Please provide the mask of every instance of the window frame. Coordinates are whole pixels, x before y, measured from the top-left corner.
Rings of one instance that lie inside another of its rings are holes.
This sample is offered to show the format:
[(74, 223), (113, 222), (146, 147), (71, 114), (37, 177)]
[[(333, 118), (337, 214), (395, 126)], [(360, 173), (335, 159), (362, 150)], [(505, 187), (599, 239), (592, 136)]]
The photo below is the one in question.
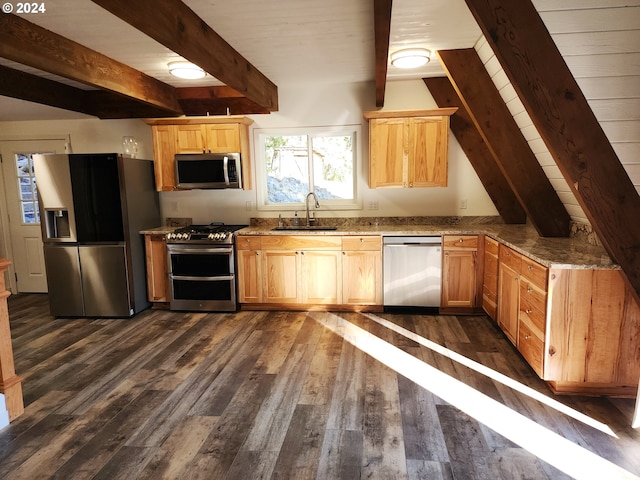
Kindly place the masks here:
[[(361, 150), (360, 146), (361, 132), (361, 125), (355, 124), (333, 126), (255, 128), (253, 133), (254, 139), (256, 177), (256, 190), (257, 194), (256, 205), (257, 210), (268, 211), (298, 211), (306, 208), (304, 202), (275, 204), (268, 203), (267, 177), (265, 151), (265, 138), (271, 136), (305, 136), (309, 137), (332, 136), (351, 136), (353, 148), (353, 199), (347, 200), (320, 200), (321, 210), (353, 210), (362, 208), (362, 203), (359, 197), (358, 185), (361, 172)], [(309, 181), (313, 181), (313, 168), (309, 173)]]

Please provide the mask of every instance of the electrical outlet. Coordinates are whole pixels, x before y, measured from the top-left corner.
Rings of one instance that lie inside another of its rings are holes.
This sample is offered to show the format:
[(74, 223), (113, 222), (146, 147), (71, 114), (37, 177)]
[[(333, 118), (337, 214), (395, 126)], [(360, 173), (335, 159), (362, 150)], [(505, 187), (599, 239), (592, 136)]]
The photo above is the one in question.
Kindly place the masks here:
[(367, 209), (370, 210), (378, 210), (378, 201), (374, 201), (369, 201), (367, 204)]
[(467, 209), (467, 199), (462, 199), (460, 202), (460, 209)]
[(252, 202), (250, 201), (246, 201), (245, 206), (246, 211), (251, 211), (252, 209)]

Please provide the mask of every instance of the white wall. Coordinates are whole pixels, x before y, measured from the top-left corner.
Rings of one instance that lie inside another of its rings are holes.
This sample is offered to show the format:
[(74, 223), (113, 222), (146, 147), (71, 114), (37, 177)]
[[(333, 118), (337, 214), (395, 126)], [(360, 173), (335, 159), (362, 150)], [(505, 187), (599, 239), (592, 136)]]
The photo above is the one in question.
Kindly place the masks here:
[[(375, 109), (373, 83), (342, 85), (333, 84), (313, 85), (281, 86), (279, 90), (280, 111), (267, 115), (253, 115), (252, 134), (264, 128), (340, 125), (359, 125), (361, 131), (359, 159), (361, 163), (358, 184), (359, 199), (364, 207), (373, 201), (378, 203), (378, 209), (338, 210), (330, 211), (322, 207), (317, 213), (318, 217), (370, 216), (497, 215), (497, 211), (454, 136), (450, 135), (449, 158), (449, 186), (444, 188), (398, 189), (369, 189), (367, 185), (368, 153), (368, 125), (361, 112)], [(246, 223), (252, 217), (293, 216), (293, 210), (273, 211), (261, 211), (256, 209), (257, 202), (256, 189), (248, 190), (161, 192), (161, 206), (165, 217), (191, 217), (196, 224), (214, 220), (229, 223)], [(423, 82), (418, 80), (389, 82), (387, 86), (385, 110), (431, 109), (438, 107)], [(262, 163), (254, 151), (252, 155), (255, 168), (260, 168)], [(459, 209), (462, 199), (467, 200), (468, 209)]]

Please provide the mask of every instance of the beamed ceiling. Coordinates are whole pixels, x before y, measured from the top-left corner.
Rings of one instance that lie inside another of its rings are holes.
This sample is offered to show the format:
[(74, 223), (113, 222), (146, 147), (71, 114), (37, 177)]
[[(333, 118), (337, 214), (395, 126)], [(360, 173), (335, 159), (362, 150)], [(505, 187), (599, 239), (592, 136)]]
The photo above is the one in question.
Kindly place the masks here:
[[(568, 237), (570, 217), (473, 47), (483, 34), (572, 192), (611, 257), (621, 265), (636, 293), (640, 292), (640, 225), (637, 221), (640, 198), (531, 0), (362, 0), (310, 2), (295, 0), (236, 0), (232, 2), (207, 2), (200, 0), (160, 0), (134, 3), (129, 0), (60, 0), (46, 4), (47, 12), (28, 15), (2, 14), (0, 23), (0, 120), (12, 120), (4, 115), (6, 102), (20, 101), (103, 118), (133, 118), (217, 114), (267, 114), (278, 110), (278, 90), (294, 84), (375, 82), (375, 104), (383, 107), (387, 80), (423, 79), (438, 105), (460, 107), (452, 119), (452, 130), (506, 223), (522, 223), (528, 218), (541, 236)], [(434, 51), (433, 61), (421, 69), (405, 72), (388, 65), (388, 52), (408, 47), (425, 47)], [(208, 73), (205, 79), (195, 82), (180, 81), (168, 75), (167, 63), (183, 58), (199, 65)]]

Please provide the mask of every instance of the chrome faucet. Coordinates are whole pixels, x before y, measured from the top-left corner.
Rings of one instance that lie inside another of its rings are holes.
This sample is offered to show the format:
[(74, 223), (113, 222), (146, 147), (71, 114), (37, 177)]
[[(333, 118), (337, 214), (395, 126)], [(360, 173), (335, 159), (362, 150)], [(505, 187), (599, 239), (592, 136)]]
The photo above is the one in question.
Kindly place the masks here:
[(306, 203), (306, 226), (311, 226), (309, 208), (309, 197), (312, 196), (315, 200), (315, 208), (319, 208), (320, 206), (318, 199), (315, 193), (313, 192), (309, 192), (306, 198), (305, 205)]

